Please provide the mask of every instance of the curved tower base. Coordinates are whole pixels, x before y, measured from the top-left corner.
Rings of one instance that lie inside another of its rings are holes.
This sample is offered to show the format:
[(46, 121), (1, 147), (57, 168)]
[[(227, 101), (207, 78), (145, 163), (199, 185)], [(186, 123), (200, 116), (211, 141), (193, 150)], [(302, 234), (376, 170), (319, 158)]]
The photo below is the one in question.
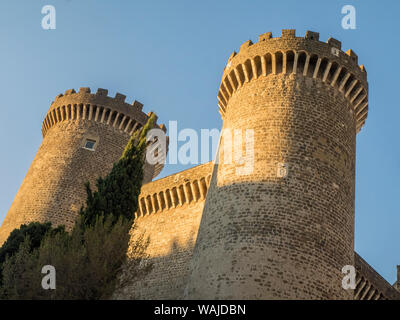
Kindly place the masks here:
[[(342, 266), (354, 264), (354, 204), (356, 131), (365, 118), (357, 117), (358, 107), (367, 103), (365, 73), (342, 51), (338, 57), (331, 55), (332, 45), (319, 42), (316, 38), (295, 38), (293, 30), (284, 30), (280, 39), (260, 38), (260, 42), (253, 45), (248, 42), (243, 45), (239, 54), (232, 56), (224, 73), (219, 96), (224, 129), (245, 133), (250, 129), (254, 134), (254, 152), (245, 153), (246, 143), (242, 145), (243, 160), (253, 168), (243, 174), (243, 162), (227, 162), (230, 142), (223, 136), (210, 185), (195, 247), (185, 298), (192, 299), (352, 299), (353, 292), (342, 288)], [(233, 137), (233, 145), (237, 145), (237, 132)]]

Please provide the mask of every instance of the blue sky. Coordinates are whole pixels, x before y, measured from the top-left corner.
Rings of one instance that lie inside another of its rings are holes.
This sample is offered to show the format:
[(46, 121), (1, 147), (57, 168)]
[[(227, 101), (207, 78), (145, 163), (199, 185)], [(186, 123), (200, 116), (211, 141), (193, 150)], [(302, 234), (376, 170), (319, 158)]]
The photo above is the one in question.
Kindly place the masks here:
[[(88, 86), (95, 90), (100, 87), (108, 89), (111, 96), (118, 92), (126, 95), (129, 102), (135, 99), (143, 103), (145, 112), (155, 111), (161, 121), (178, 120), (178, 129), (221, 128), (221, 121), (217, 108), (216, 95), (223, 69), (230, 54), (248, 39), (257, 41), (258, 35), (269, 31), (279, 37), (282, 28), (293, 28), (302, 37), (307, 29), (320, 32), (320, 40), (325, 41), (331, 36), (341, 41), (343, 50), (351, 48), (359, 55), (359, 64), (365, 64), (368, 73), (370, 110), (366, 124), (357, 138), (356, 193), (356, 250), (392, 284), (396, 277), (395, 265), (400, 263), (400, 243), (398, 239), (400, 220), (398, 201), (400, 193), (400, 155), (397, 126), (400, 113), (398, 94), (398, 77), (400, 65), (395, 58), (400, 49), (397, 23), (400, 1), (287, 1), (251, 0), (153, 1), (52, 0), (40, 1), (2, 0), (0, 4), (0, 94), (1, 98), (0, 145), (2, 152), (0, 159), (0, 221), (3, 220), (41, 142), (41, 123), (53, 99), (67, 89)], [(347, 4), (355, 5), (357, 24), (355, 30), (344, 30), (341, 26), (341, 8)], [(57, 30), (43, 30), (41, 8), (49, 4), (56, 7)], [(189, 166), (169, 165), (162, 172), (161, 177), (182, 170)]]

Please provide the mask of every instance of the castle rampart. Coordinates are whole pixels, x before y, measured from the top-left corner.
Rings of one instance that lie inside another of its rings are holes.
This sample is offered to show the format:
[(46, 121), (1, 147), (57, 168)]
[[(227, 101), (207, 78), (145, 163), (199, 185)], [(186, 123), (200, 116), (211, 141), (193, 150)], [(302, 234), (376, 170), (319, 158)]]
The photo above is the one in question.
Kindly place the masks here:
[[(190, 201), (176, 202), (176, 206), (169, 206), (163, 207), (155, 212), (146, 213), (137, 215), (135, 223), (137, 228), (132, 231), (132, 242), (143, 233), (150, 241), (146, 253), (149, 257), (144, 263), (153, 263), (153, 268), (150, 273), (140, 277), (136, 282), (114, 295), (114, 299), (181, 299), (184, 294), (190, 264), (204, 206), (205, 198), (201, 197), (191, 199), (189, 195)], [(354, 300), (400, 300), (400, 294), (366, 262), (355, 252), (356, 288), (354, 292)], [(207, 181), (207, 188), (213, 165), (210, 161), (209, 163), (195, 167), (143, 185), (140, 198), (145, 199), (150, 195), (156, 195), (171, 189), (188, 184), (193, 188), (197, 181)]]
[(357, 273), (356, 278), (356, 288), (354, 291), (354, 300), (400, 300), (400, 292), (396, 290), (394, 286), (391, 285), (378, 273), (361, 257), (355, 252), (355, 265)]
[(174, 175), (146, 184), (142, 187), (140, 196), (139, 197), (139, 210), (135, 215), (138, 217), (175, 208), (182, 205), (205, 200), (211, 176), (211, 163), (207, 163), (207, 164), (196, 167), (196, 169), (190, 169)]
[(210, 162), (143, 185), (140, 196), (140, 209), (137, 213), (135, 223), (136, 227), (132, 232), (132, 242), (143, 234), (150, 240), (146, 253), (149, 257), (147, 263), (152, 263), (153, 267), (150, 273), (136, 280), (132, 285), (125, 288), (123, 292), (119, 292), (114, 298), (123, 299), (181, 299), (186, 285), (190, 261), (195, 243), (210, 179), (213, 164)]

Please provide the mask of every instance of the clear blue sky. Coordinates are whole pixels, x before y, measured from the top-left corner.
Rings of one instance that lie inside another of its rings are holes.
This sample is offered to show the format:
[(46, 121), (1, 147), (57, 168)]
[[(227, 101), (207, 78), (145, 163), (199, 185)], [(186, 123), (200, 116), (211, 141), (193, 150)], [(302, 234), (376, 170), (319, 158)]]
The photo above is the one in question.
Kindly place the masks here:
[[(400, 263), (400, 243), (398, 238), (400, 227), (399, 197), (400, 193), (400, 156), (398, 127), (400, 112), (398, 93), (400, 66), (396, 57), (400, 50), (398, 14), (400, 10), (400, 1), (294, 1), (244, 0), (160, 1), (28, 0), (2, 0), (0, 4), (0, 87), (1, 105), (0, 128), (0, 147), (2, 151), (0, 159), (0, 221), (3, 220), (41, 142), (41, 123), (52, 100), (67, 89), (87, 86), (95, 90), (100, 87), (108, 89), (112, 96), (117, 91), (127, 95), (127, 101), (137, 99), (145, 105), (144, 111), (156, 111), (162, 123), (177, 119), (179, 128), (221, 128), (221, 122), (216, 103), (216, 95), (223, 69), (230, 54), (248, 39), (257, 41), (259, 34), (272, 31), (274, 36), (280, 36), (281, 28), (294, 28), (301, 37), (308, 30), (320, 32), (320, 40), (325, 41), (331, 36), (341, 41), (343, 50), (351, 48), (359, 55), (359, 62), (366, 65), (370, 88), (370, 111), (366, 124), (357, 139), (356, 194), (356, 250), (391, 283), (395, 281), (395, 265)], [(357, 11), (357, 30), (344, 30), (341, 26), (341, 7), (347, 4), (353, 4)], [(57, 29), (46, 31), (41, 28), (41, 8), (48, 4), (56, 6)], [(179, 165), (165, 167), (161, 177), (187, 168)]]

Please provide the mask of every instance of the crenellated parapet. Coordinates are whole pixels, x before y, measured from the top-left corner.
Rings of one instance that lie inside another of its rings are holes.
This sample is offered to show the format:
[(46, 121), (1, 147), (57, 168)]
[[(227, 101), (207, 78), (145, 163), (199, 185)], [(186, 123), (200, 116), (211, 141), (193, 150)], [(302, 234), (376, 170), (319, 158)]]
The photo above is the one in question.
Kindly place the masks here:
[[(110, 126), (122, 134), (131, 135), (136, 131), (142, 129), (153, 112), (146, 113), (142, 112), (143, 104), (135, 100), (132, 104), (125, 102), (126, 96), (117, 92), (115, 97), (108, 97), (108, 90), (99, 88), (95, 94), (92, 94), (90, 88), (83, 87), (77, 92), (73, 89), (66, 90), (64, 94), (59, 94), (52, 103), (42, 124), (42, 134), (44, 138), (50, 129), (58, 124), (67, 121), (92, 121)], [(165, 164), (157, 163), (154, 167), (153, 177), (157, 176), (163, 168)], [(164, 124), (158, 125), (157, 122), (155, 126), (166, 132), (166, 127)]]
[(355, 252), (356, 283), (356, 287), (354, 291), (354, 300), (400, 300), (400, 293), (391, 285), (378, 273), (360, 256)]
[(349, 102), (351, 106), (350, 112), (354, 113), (354, 118), (356, 122), (356, 129), (358, 133), (364, 124), (368, 113), (368, 90), (367, 75), (364, 65), (358, 65), (358, 56), (350, 49), (344, 53), (341, 49), (341, 41), (331, 38), (326, 42), (319, 41), (319, 33), (307, 31), (304, 37), (296, 37), (295, 30), (282, 30), (282, 36), (274, 39), (271, 32), (260, 35), (257, 44), (249, 40), (242, 44), (238, 53), (233, 52), (229, 58), (223, 74), (219, 91), (217, 96), (220, 114), (224, 117), (230, 98), (246, 83), (264, 77), (281, 74), (292, 74), (296, 77), (306, 77), (314, 79), (338, 90)]
[(135, 217), (138, 217), (165, 211), (189, 204), (201, 201), (205, 201), (211, 177), (212, 166), (212, 162), (209, 162), (184, 171), (143, 185), (141, 191), (139, 198), (139, 206), (138, 210), (135, 214)]
[[(63, 94), (59, 94), (52, 103), (42, 125), (43, 138), (50, 129), (59, 122), (74, 120), (84, 120), (100, 122), (111, 126), (130, 135), (135, 131), (141, 129), (153, 112), (146, 113), (142, 112), (143, 104), (135, 100), (132, 104), (125, 102), (126, 96), (118, 93), (113, 97), (108, 97), (108, 90), (99, 88), (95, 94), (92, 94), (90, 88), (83, 87), (77, 92), (73, 89), (69, 89)], [(156, 125), (166, 133), (166, 128), (164, 124)]]

